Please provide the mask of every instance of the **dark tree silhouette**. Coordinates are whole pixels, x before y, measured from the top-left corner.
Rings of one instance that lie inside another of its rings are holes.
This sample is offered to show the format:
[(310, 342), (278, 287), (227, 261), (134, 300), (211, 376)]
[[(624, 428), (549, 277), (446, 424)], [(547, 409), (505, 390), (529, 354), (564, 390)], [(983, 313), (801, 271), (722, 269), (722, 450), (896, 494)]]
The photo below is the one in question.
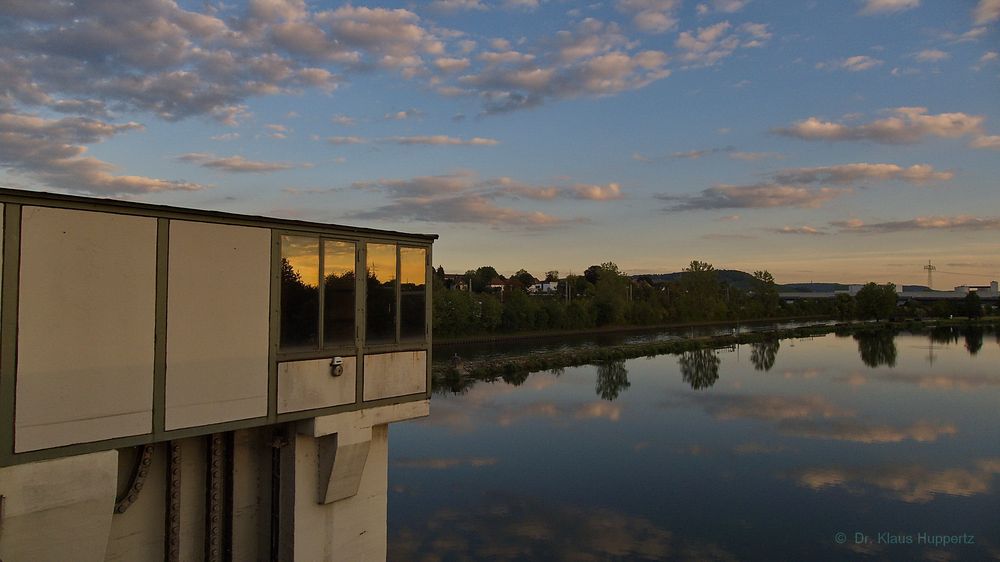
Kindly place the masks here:
[(622, 391), (627, 389), (631, 386), (628, 377), (628, 372), (625, 366), (625, 360), (614, 360), (601, 363), (597, 365), (597, 376), (595, 388), (595, 392), (604, 400), (613, 401), (619, 396)]
[(751, 344), (751, 360), (756, 371), (769, 371), (774, 365), (776, 359), (776, 355), (780, 347), (780, 341), (776, 339), (759, 342), (755, 342)]
[(883, 365), (890, 367), (895, 367), (897, 356), (897, 348), (895, 342), (895, 335), (890, 333), (882, 332), (875, 333), (860, 333), (854, 335), (854, 339), (857, 341), (859, 354), (864, 364), (871, 368), (876, 368)]
[(975, 355), (979, 352), (983, 345), (983, 341), (984, 331), (982, 327), (976, 326), (969, 326), (964, 329), (964, 334), (965, 346), (970, 355)]
[(682, 353), (679, 359), (679, 366), (682, 374), (683, 380), (689, 384), (691, 388), (697, 390), (709, 388), (715, 384), (719, 377), (719, 367), (721, 360), (714, 349), (701, 349)]

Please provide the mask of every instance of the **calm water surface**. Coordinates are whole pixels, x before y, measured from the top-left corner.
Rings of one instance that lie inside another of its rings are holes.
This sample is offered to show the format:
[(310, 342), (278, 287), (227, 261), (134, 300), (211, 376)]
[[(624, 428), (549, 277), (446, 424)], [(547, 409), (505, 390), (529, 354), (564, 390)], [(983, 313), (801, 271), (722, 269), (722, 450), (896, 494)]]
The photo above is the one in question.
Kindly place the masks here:
[[(391, 560), (1000, 560), (1000, 337), (995, 330), (943, 330), (930, 334), (867, 338), (829, 336), (641, 359), (534, 374), (520, 380), (475, 383), (459, 396), (444, 391), (433, 396), (430, 418), (392, 426), (389, 475), (389, 552)], [(920, 544), (944, 535), (975, 544), (949, 545)]]

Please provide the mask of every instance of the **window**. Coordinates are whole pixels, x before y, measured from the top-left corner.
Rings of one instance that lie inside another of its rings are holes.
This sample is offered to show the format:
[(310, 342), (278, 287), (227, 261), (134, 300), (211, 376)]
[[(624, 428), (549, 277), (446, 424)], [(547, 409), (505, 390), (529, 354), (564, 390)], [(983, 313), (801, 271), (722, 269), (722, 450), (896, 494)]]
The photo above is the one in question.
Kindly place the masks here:
[(353, 344), (355, 336), (355, 243), (349, 242), (323, 240), (324, 255), (324, 309), (323, 313), (324, 345)]
[(281, 312), (280, 345), (283, 350), (293, 350), (316, 349), (319, 339), (319, 238), (296, 236), (281, 236)]
[(422, 248), (400, 247), (401, 304), (401, 326), (400, 330), (401, 340), (425, 340), (426, 331), (426, 250)]
[(366, 343), (395, 343), (396, 329), (396, 244), (367, 244), (367, 278), (366, 282), (367, 292), (366, 315)]
[(355, 275), (356, 243), (324, 239), (318, 237), (283, 235), (281, 239), (281, 300), (280, 347), (282, 351), (303, 351), (319, 349), (321, 340), (324, 347), (353, 344), (355, 333)]

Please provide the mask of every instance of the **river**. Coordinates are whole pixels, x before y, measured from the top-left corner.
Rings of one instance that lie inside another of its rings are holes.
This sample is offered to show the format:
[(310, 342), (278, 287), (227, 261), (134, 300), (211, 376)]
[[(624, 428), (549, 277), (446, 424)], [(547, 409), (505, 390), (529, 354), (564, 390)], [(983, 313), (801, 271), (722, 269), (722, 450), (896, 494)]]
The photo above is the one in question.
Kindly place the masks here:
[(442, 388), (434, 394), (430, 418), (392, 426), (389, 473), (389, 560), (983, 560), (1000, 558), (1000, 334), (992, 328), (948, 329), (928, 333), (854, 337), (823, 336), (621, 361), (472, 384), (456, 395)]

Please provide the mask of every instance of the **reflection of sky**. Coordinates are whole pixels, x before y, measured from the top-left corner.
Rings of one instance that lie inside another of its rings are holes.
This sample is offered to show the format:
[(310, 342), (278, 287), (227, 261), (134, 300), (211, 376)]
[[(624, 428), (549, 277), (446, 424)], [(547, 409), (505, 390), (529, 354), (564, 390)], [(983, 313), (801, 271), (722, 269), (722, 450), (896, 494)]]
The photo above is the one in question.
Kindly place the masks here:
[(426, 278), (426, 250), (420, 248), (400, 247), (400, 256), (401, 284), (424, 285)]
[[(434, 539), (448, 535), (455, 550), (475, 560), (503, 548), (529, 548), (520, 555), (492, 559), (575, 559), (581, 548), (598, 560), (615, 556), (641, 560), (640, 545), (654, 543), (681, 559), (682, 548), (715, 548), (741, 559), (820, 559), (850, 559), (856, 553), (833, 544), (835, 532), (976, 533), (978, 546), (947, 550), (958, 559), (979, 560), (1000, 550), (996, 513), (1000, 512), (1000, 385), (1000, 348), (989, 331), (978, 354), (970, 355), (963, 340), (934, 344), (934, 363), (929, 362), (927, 336), (898, 335), (896, 367), (869, 368), (862, 361), (854, 338), (823, 337), (782, 341), (770, 371), (755, 370), (749, 345), (720, 351), (719, 378), (711, 388), (695, 391), (683, 381), (675, 354), (625, 361), (629, 385), (614, 402), (600, 399), (596, 366), (569, 368), (558, 374), (534, 373), (520, 386), (480, 381), (462, 395), (435, 395), (429, 419), (394, 426), (390, 457), (390, 553), (400, 561), (417, 552), (443, 553)], [(644, 535), (623, 537), (624, 553), (572, 538), (589, 528), (584, 513), (608, 513), (650, 530)], [(867, 549), (887, 559), (916, 559), (926, 554), (922, 549)], [(532, 530), (530, 522), (569, 510), (569, 522)], [(569, 549), (557, 557), (535, 551), (537, 533), (546, 533), (546, 543)], [(447, 523), (453, 513), (463, 514), (461, 526)], [(514, 509), (524, 526), (504, 515)], [(474, 534), (492, 532), (497, 536), (483, 540)]]
[(379, 282), (386, 283), (394, 280), (396, 276), (396, 246), (391, 244), (368, 244), (367, 249), (368, 275), (374, 275)]
[(303, 283), (311, 287), (319, 287), (319, 238), (298, 236), (281, 236), (281, 254), (299, 275)]
[(324, 240), (324, 272), (325, 278), (334, 275), (339, 277), (349, 273), (353, 273), (355, 266), (355, 244), (352, 242), (347, 242), (328, 240)]

